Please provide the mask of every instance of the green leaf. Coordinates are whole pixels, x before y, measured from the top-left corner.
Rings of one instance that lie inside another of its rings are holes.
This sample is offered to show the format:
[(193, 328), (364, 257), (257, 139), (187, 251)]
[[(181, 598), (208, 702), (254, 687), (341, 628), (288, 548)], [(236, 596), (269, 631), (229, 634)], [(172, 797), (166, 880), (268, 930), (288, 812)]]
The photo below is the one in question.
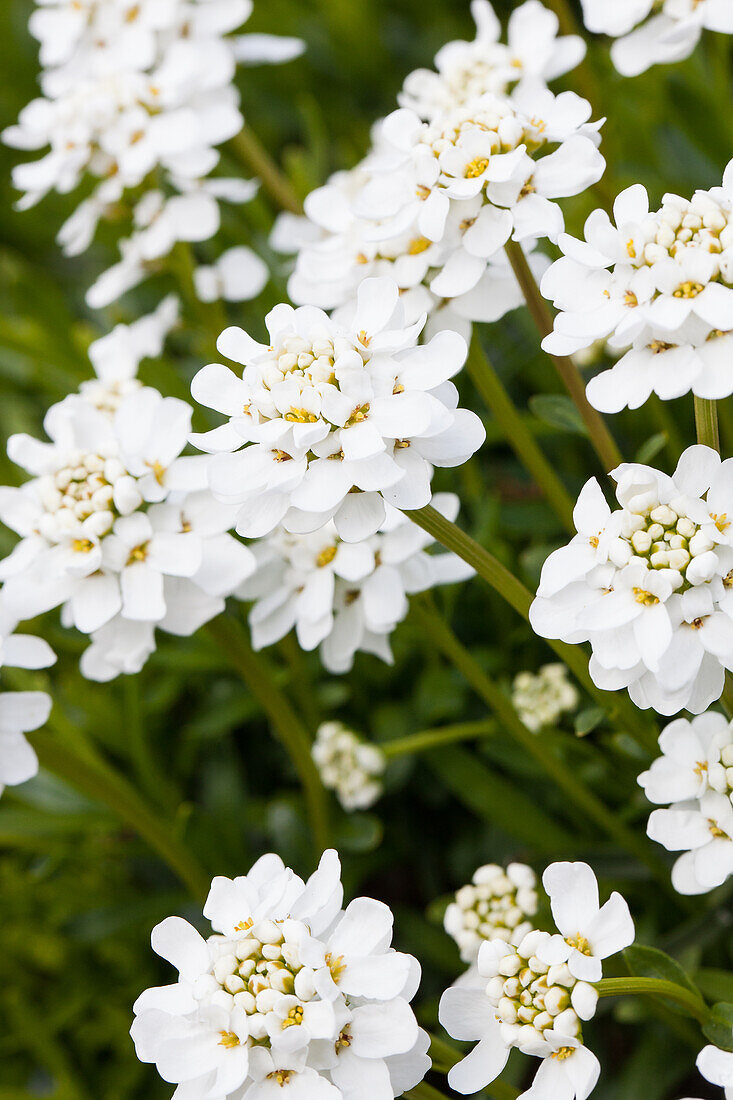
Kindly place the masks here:
[(733, 1004), (721, 1001), (713, 1006), (702, 1029), (706, 1037), (717, 1047), (726, 1051), (733, 1052)]
[(643, 464), (647, 464), (664, 448), (667, 443), (669, 438), (667, 432), (660, 432), (655, 434), (645, 441), (637, 451), (633, 461)]
[[(688, 990), (699, 997), (701, 993), (677, 961), (659, 949), (637, 944), (633, 944), (624, 951), (624, 957), (632, 975), (636, 976), (657, 978), (669, 981)], [(665, 1000), (665, 1004), (676, 1013), (680, 1013), (680, 1008), (672, 1002)]]
[(585, 736), (594, 730), (603, 720), (605, 716), (602, 708), (595, 706), (589, 706), (578, 713), (574, 722), (575, 733), (580, 737)]
[(562, 431), (570, 432), (581, 435), (587, 435), (587, 430), (579, 413), (571, 398), (565, 395), (550, 395), (540, 394), (529, 398), (529, 406), (533, 414), (539, 419)]
[(695, 979), (703, 995), (710, 1000), (717, 1002), (727, 1001), (733, 1003), (733, 972), (716, 969), (703, 968), (696, 971)]

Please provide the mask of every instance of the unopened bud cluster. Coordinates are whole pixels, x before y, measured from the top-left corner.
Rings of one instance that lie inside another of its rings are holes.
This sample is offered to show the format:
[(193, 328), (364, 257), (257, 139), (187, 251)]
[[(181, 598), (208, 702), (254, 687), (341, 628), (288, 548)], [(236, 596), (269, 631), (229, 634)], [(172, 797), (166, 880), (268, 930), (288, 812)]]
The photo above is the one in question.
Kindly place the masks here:
[[(717, 563), (714, 558), (702, 558), (716, 545), (707, 532), (685, 515), (684, 501), (673, 501), (678, 510), (668, 504), (662, 504), (636, 512), (634, 500), (630, 503), (623, 518), (622, 537), (611, 547), (610, 558), (617, 567), (623, 567), (634, 557), (644, 560), (653, 570), (668, 569), (680, 573), (680, 579), (672, 577), (673, 588), (680, 589), (685, 582), (695, 584), (710, 579)], [(720, 523), (727, 526), (726, 517), (713, 517)], [(702, 559), (695, 564), (690, 564), (697, 558)]]
[(574, 711), (579, 704), (579, 694), (569, 679), (567, 667), (559, 663), (552, 663), (541, 667), (537, 674), (527, 671), (520, 672), (513, 681), (512, 702), (524, 724), (533, 731), (555, 724), (562, 714)]
[(42, 476), (37, 483), (39, 501), (45, 510), (39, 520), (39, 533), (52, 542), (61, 542), (71, 531), (88, 533), (91, 538), (99, 538), (110, 531), (117, 516), (135, 509), (142, 502), (135, 481), (118, 458), (105, 458), (101, 455), (80, 453), (55, 473)]
[(501, 1024), (502, 1037), (507, 1045), (519, 1047), (524, 1053), (541, 1055), (545, 1053), (544, 1033), (552, 1029), (565, 1038), (582, 1039), (582, 1021), (591, 1019), (596, 1009), (597, 993), (592, 985), (575, 979), (566, 963), (549, 966), (538, 957), (538, 951), (550, 938), (549, 933), (533, 930), (524, 937), (516, 948), (496, 941), (485, 949), (480, 959), (480, 973), (488, 979), (486, 994)]
[(538, 904), (535, 873), (525, 864), (511, 863), (506, 869), (494, 864), (485, 865), (477, 869), (470, 884), (459, 889), (445, 913), (444, 926), (459, 947), (462, 960), (468, 963), (476, 962), (481, 944), (494, 938), (508, 942), (521, 938), (533, 928), (530, 919), (536, 914)]
[(342, 806), (347, 810), (364, 809), (374, 804), (383, 792), (381, 777), (385, 769), (385, 757), (377, 747), (364, 742), (341, 722), (331, 721), (322, 724), (318, 729), (312, 753), (324, 786), (335, 792)]

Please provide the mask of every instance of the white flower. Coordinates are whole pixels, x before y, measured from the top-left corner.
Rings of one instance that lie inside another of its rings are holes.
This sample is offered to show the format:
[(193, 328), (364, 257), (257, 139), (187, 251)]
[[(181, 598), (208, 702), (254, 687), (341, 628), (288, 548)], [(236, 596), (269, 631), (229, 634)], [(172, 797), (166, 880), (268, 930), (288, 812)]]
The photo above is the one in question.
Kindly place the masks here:
[[(38, 756), (23, 735), (44, 725), (50, 714), (52, 703), (50, 696), (40, 691), (0, 692), (0, 795), (5, 786), (20, 785), (36, 775), (38, 768)], [(0, 596), (0, 666), (28, 669), (41, 669), (51, 666), (57, 659), (45, 640), (24, 634), (14, 634), (15, 620), (9, 616)]]
[[(586, 1100), (598, 1077), (598, 1061), (582, 1044), (582, 1022), (591, 1019), (596, 1011), (597, 993), (590, 984), (576, 981), (565, 964), (548, 967), (537, 954), (550, 938), (549, 933), (533, 930), (515, 947), (499, 940), (483, 943), (478, 956), (478, 973), (487, 983), (485, 990), (458, 986), (446, 990), (441, 999), (439, 1013), (441, 1023), (454, 1038), (465, 1041), (478, 1040), (477, 1047), (451, 1070), (448, 1079), (452, 1089), (463, 1094), (477, 1093), (494, 1080), (503, 1070), (512, 1047), (544, 1060), (532, 1089), (522, 1095), (550, 1100)], [(544, 1068), (546, 1062), (570, 1062), (562, 1073)], [(544, 1091), (548, 1076), (558, 1091)]]
[(627, 0), (622, 4), (610, 4), (605, 0), (581, 0), (585, 24), (589, 30), (610, 35), (617, 39), (612, 46), (611, 55), (616, 69), (624, 76), (636, 76), (656, 64), (665, 64), (684, 60), (693, 52), (704, 29), (733, 34), (733, 12), (727, 0)]
[(197, 295), (202, 301), (211, 302), (221, 299), (229, 301), (241, 301), (253, 299), (263, 290), (269, 279), (269, 270), (263, 260), (247, 247), (236, 247), (228, 250), (219, 257), (215, 264), (208, 266), (199, 266), (194, 273), (194, 279)]
[(680, 718), (666, 726), (658, 740), (663, 755), (653, 762), (649, 769), (640, 775), (638, 780), (650, 802), (661, 805), (701, 798), (708, 789), (728, 795), (733, 788), (733, 727), (720, 712), (710, 711), (691, 720)]
[(329, 721), (319, 725), (312, 751), (312, 756), (318, 768), (322, 783), (327, 789), (334, 790), (343, 808), (347, 810), (366, 809), (378, 800), (383, 790), (381, 778), (386, 766), (384, 755), (377, 746), (365, 742), (340, 721)]
[(565, 665), (558, 663), (552, 663), (541, 667), (536, 675), (528, 671), (521, 672), (515, 676), (512, 689), (512, 703), (526, 726), (533, 731), (555, 724), (563, 713), (572, 712), (577, 708), (579, 701), (579, 694), (569, 679), (568, 671)]
[(475, 964), (482, 942), (501, 938), (507, 942), (522, 937), (533, 928), (529, 919), (536, 914), (538, 905), (535, 873), (525, 864), (511, 863), (505, 869), (495, 864), (484, 865), (475, 871), (470, 885), (463, 886), (456, 892), (455, 901), (448, 905), (444, 918), (444, 927), (459, 947), (462, 961)]
[(170, 917), (153, 930), (152, 947), (180, 971), (177, 984), (145, 991), (136, 1003), (132, 1034), (140, 1061), (155, 1063), (163, 1079), (183, 1086), (189, 1100), (243, 1096), (281, 1100), (285, 1088), (292, 1097), (355, 1100), (367, 1089), (372, 1097), (389, 1100), (417, 1084), (429, 1067), (424, 1033), (420, 1032), (409, 1004), (419, 982), (419, 967), (415, 959), (391, 949), (392, 915), (387, 906), (367, 898), (355, 899), (343, 912), (339, 857), (332, 850), (324, 854), (318, 870), (305, 884), (273, 854), (260, 858), (247, 876), (233, 880), (215, 878), (204, 911), (216, 933), (205, 940), (183, 919)]
[[(332, 673), (348, 672), (358, 651), (371, 653), (392, 664), (389, 636), (408, 613), (408, 596), (439, 585), (466, 579), (474, 573), (457, 555), (425, 552), (434, 540), (404, 515), (388, 506), (386, 521), (378, 533), (359, 543), (342, 542), (332, 521), (312, 534), (292, 534), (280, 528), (252, 547), (258, 562), (258, 571), (237, 590), (239, 598), (256, 600), (249, 617), (253, 645), (257, 650), (274, 643), (294, 628), (301, 648), (311, 650), (319, 646), (322, 663)], [(451, 494), (436, 494), (431, 503), (444, 515), (453, 520), (458, 513), (458, 498)]]
[(528, 0), (512, 11), (508, 24), (506, 45), (500, 42), (501, 25), (488, 0), (472, 0), (471, 11), (477, 26), (477, 34), (474, 42), (454, 41), (443, 46), (435, 57), (436, 72), (419, 68), (406, 78), (399, 100), (401, 105), (411, 108), (426, 120), (487, 92), (503, 94), (516, 82), (526, 78), (548, 82), (566, 73), (580, 63), (586, 52), (585, 42), (578, 36), (558, 37), (559, 19), (537, 0)]
[(267, 316), (270, 346), (257, 343), (241, 329), (227, 329), (218, 340), (221, 353), (245, 366), (242, 378), (218, 363), (203, 368), (193, 380), (194, 399), (229, 416), (228, 423), (191, 440), (203, 449), (218, 453), (209, 465), (209, 483), (217, 499), (239, 506), (236, 531), (247, 537), (265, 536), (281, 523), (292, 532), (316, 531), (332, 518), (341, 539), (354, 543), (373, 535), (385, 521), (385, 501), (401, 509), (418, 509), (430, 501), (433, 466), (458, 466), (477, 450), (486, 435), (476, 414), (457, 408), (457, 391), (448, 380), (462, 367), (467, 345), (456, 333), (442, 332), (425, 346), (415, 347), (421, 325), (403, 327), (397, 285), (389, 279), (365, 280), (359, 291), (357, 312), (349, 329), (340, 327), (319, 309), (279, 305)]
[(615, 891), (603, 906), (599, 906), (598, 885), (592, 869), (586, 863), (555, 863), (544, 872), (543, 884), (550, 899), (553, 917), (560, 934), (550, 938), (538, 952), (543, 961), (553, 964), (566, 962), (574, 978), (590, 982), (600, 981), (602, 975), (602, 960), (628, 947), (634, 941), (635, 931), (628, 905), (623, 897)]
[(684, 851), (673, 867), (672, 882), (677, 892), (688, 895), (705, 893), (721, 885), (733, 872), (733, 809), (729, 796), (709, 790), (698, 800), (675, 803), (668, 809), (655, 810), (650, 817), (647, 830), (649, 836), (670, 851)]
[[(165, 398), (150, 388), (137, 388), (121, 400), (115, 413), (99, 410), (83, 396), (73, 396), (49, 410), (43, 425), (51, 442), (45, 443), (24, 435), (10, 438), (9, 456), (33, 476), (23, 487), (0, 489), (0, 517), (22, 540), (0, 566), (8, 612), (24, 619), (62, 605), (62, 621), (101, 642), (100, 631), (117, 618), (144, 626), (131, 631), (134, 652), (140, 656), (148, 642), (141, 643), (140, 630), (149, 638), (155, 625), (175, 634), (190, 633), (223, 609), (225, 599), (256, 567), (252, 553), (227, 533), (233, 521), (233, 511), (215, 502), (206, 489), (206, 458), (180, 456), (190, 430), (192, 408), (178, 399)], [(116, 650), (125, 637), (113, 638), (108, 631), (102, 636)], [(117, 671), (127, 670), (123, 661)]]
[(691, 200), (667, 194), (659, 211), (650, 213), (647, 192), (638, 184), (620, 194), (614, 203), (615, 228), (605, 212), (597, 209), (585, 223), (586, 243), (564, 235), (558, 241), (565, 256), (552, 265), (542, 280), (542, 291), (560, 310), (553, 330), (542, 346), (556, 354), (573, 354), (592, 345), (596, 340), (609, 338), (609, 349), (620, 356), (612, 368), (591, 379), (587, 390), (590, 403), (603, 412), (616, 412), (625, 407), (639, 408), (653, 392), (666, 401), (690, 392), (713, 400), (733, 393), (733, 375), (729, 366), (733, 337), (733, 161), (724, 174), (722, 186), (696, 193)]
[(733, 1100), (733, 1053), (721, 1050), (709, 1044), (700, 1053), (697, 1060), (697, 1067), (704, 1078), (713, 1084), (724, 1088), (726, 1100)]
[(596, 481), (591, 479), (580, 494), (575, 511), (576, 537), (547, 558), (529, 618), (538, 635), (574, 643), (591, 641), (590, 673), (597, 686), (612, 691), (626, 686), (634, 702), (643, 709), (650, 707), (665, 715), (684, 708), (699, 714), (722, 694), (725, 669), (733, 667), (733, 604), (730, 594), (733, 572), (729, 516), (733, 517), (733, 464), (703, 445), (685, 450), (672, 477), (640, 464), (623, 464), (613, 472), (620, 509), (611, 512)]

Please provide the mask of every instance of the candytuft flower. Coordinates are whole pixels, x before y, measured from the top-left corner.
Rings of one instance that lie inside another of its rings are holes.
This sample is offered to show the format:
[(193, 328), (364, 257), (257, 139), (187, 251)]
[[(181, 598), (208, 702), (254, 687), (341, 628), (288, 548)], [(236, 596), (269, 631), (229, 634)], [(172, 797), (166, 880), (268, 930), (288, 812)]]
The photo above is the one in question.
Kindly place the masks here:
[(383, 789), (381, 779), (386, 766), (385, 756), (378, 747), (362, 740), (342, 722), (330, 721), (321, 724), (317, 731), (312, 753), (324, 786), (335, 791), (342, 807), (348, 811), (368, 808), (380, 798)]
[(616, 412), (625, 407), (638, 408), (654, 393), (666, 401), (690, 392), (707, 399), (723, 398), (733, 393), (733, 374), (729, 367), (733, 336), (733, 161), (724, 173), (722, 186), (695, 193), (691, 201), (669, 193), (658, 211), (650, 212), (647, 192), (638, 184), (621, 193), (614, 204), (615, 227), (604, 210), (596, 210), (585, 223), (585, 242), (563, 235), (558, 242), (565, 256), (553, 264), (542, 279), (542, 291), (560, 310), (552, 332), (542, 346), (555, 354), (573, 354), (607, 338), (610, 350), (620, 356), (612, 367), (590, 380), (587, 388), (588, 400), (602, 412)]
[(697, 1067), (704, 1078), (711, 1083), (723, 1087), (726, 1100), (733, 1098), (733, 1054), (708, 1044), (699, 1054), (697, 1060)]
[(609, 4), (606, 0), (581, 0), (585, 25), (590, 31), (609, 35), (615, 38), (610, 54), (617, 70), (624, 76), (636, 76), (656, 64), (666, 64), (686, 59), (695, 50), (704, 29), (733, 35), (733, 13), (727, 0), (633, 0), (622, 5)]
[[(255, 650), (274, 644), (294, 628), (300, 646), (307, 651), (319, 647), (321, 661), (330, 672), (339, 674), (350, 671), (356, 652), (368, 652), (391, 664), (390, 635), (409, 612), (408, 596), (438, 585), (457, 582), (473, 575), (473, 570), (453, 553), (426, 553), (433, 539), (401, 513), (388, 505), (386, 521), (375, 535), (356, 544), (342, 541), (332, 520), (317, 531), (300, 535), (280, 528), (251, 547), (259, 565), (255, 574), (236, 590), (239, 598), (256, 601), (248, 617)], [(432, 499), (434, 508), (454, 520), (460, 503), (454, 494), (437, 494)]]
[(521, 672), (515, 676), (512, 687), (512, 701), (524, 724), (533, 731), (555, 724), (564, 713), (572, 712), (577, 708), (580, 698), (576, 688), (570, 681), (567, 667), (560, 663), (553, 663), (541, 667), (536, 675), (528, 671)]
[(710, 447), (692, 446), (684, 452), (672, 477), (641, 464), (624, 464), (613, 471), (620, 508), (612, 513), (595, 479), (591, 479), (580, 494), (574, 516), (578, 535), (545, 561), (536, 598), (529, 613), (532, 627), (541, 636), (575, 643), (591, 641), (590, 673), (597, 686), (612, 691), (626, 686), (635, 705), (670, 715), (683, 708), (698, 714), (722, 694), (725, 670), (733, 666), (733, 607), (730, 594), (733, 575), (733, 553), (728, 516), (733, 516), (733, 471)]
[(519, 863), (511, 863), (505, 869), (495, 864), (484, 865), (474, 872), (471, 884), (463, 886), (456, 892), (455, 900), (448, 905), (444, 918), (444, 928), (457, 943), (463, 962), (474, 964), (478, 957), (480, 947), (484, 942), (497, 939), (513, 942), (532, 930), (531, 918), (536, 915), (538, 904), (535, 875), (530, 867)]
[[(23, 735), (44, 725), (51, 711), (52, 701), (49, 695), (42, 691), (0, 692), (0, 795), (6, 786), (20, 785), (35, 776), (38, 770), (38, 760), (35, 752)], [(43, 669), (55, 663), (56, 657), (48, 644), (42, 639), (28, 635), (13, 633), (16, 623), (8, 613), (3, 598), (0, 593), (0, 666), (28, 669)]]
[(247, 537), (262, 537), (281, 524), (290, 532), (314, 532), (332, 518), (340, 539), (356, 543), (374, 534), (385, 521), (385, 502), (404, 509), (420, 508), (430, 502), (433, 465), (456, 466), (467, 460), (484, 441), (484, 428), (475, 413), (456, 408), (457, 394), (448, 381), (461, 367), (466, 357), (466, 343), (455, 333), (443, 332), (425, 346), (415, 347), (422, 323), (404, 328), (397, 285), (389, 279), (369, 279), (360, 287), (356, 314), (349, 328), (340, 326), (317, 308), (278, 306), (267, 317), (270, 345), (259, 344), (240, 329), (227, 329), (218, 340), (221, 353), (245, 366), (241, 378), (224, 365), (212, 364), (197, 373), (191, 390), (196, 400), (229, 416), (227, 424), (192, 439), (199, 447), (217, 453), (209, 467), (209, 484), (218, 500), (238, 506), (237, 531)]
[(390, 948), (393, 915), (383, 903), (360, 897), (343, 909), (338, 854), (328, 850), (315, 873), (305, 884), (273, 854), (264, 856), (240, 879), (215, 878), (204, 911), (215, 932), (205, 940), (186, 921), (172, 916), (153, 929), (152, 948), (179, 970), (177, 984), (145, 991), (137, 1001), (131, 1032), (140, 1061), (155, 1063), (163, 1079), (182, 1086), (192, 1096), (241, 1097), (276, 1097), (356, 1099), (367, 1081), (381, 1095), (397, 1096), (420, 1081), (429, 1067), (426, 1036), (419, 1029), (409, 1003), (420, 977), (417, 961)]

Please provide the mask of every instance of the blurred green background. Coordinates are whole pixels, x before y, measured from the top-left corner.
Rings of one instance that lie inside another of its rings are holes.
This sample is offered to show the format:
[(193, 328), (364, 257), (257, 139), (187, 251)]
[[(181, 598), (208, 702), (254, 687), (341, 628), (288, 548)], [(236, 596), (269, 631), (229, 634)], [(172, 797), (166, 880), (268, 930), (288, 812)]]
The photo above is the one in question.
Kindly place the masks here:
[[(137, 1063), (128, 1034), (133, 1000), (144, 987), (171, 980), (148, 947), (151, 926), (173, 911), (200, 921), (200, 906), (118, 816), (46, 772), (24, 787), (4, 792), (0, 813), (0, 1100), (46, 1096), (61, 1100), (152, 1100), (172, 1094), (151, 1068)], [(370, 812), (347, 816), (333, 804), (333, 828), (344, 862), (347, 893), (370, 892), (396, 910), (396, 943), (421, 958), (425, 975), (417, 1012), (433, 1025), (439, 992), (460, 972), (458, 953), (440, 925), (445, 899), (481, 862), (520, 858), (540, 871), (552, 858), (583, 857), (592, 862), (605, 888), (622, 888), (636, 917), (639, 939), (675, 953), (715, 998), (733, 1000), (733, 979), (714, 974), (732, 964), (733, 938), (727, 889), (691, 904), (660, 891), (643, 866), (608, 844), (502, 732), (475, 745), (428, 753), (390, 768), (385, 798)], [(5, 684), (49, 686), (56, 701), (50, 729), (60, 738), (84, 738), (125, 774), (196, 856), (208, 875), (244, 873), (257, 855), (274, 848), (303, 875), (315, 860), (295, 776), (255, 702), (204, 635), (184, 642), (165, 637), (141, 676), (102, 686), (83, 681), (77, 668), (82, 642), (50, 617), (36, 628), (53, 643), (61, 659), (51, 674), (7, 674)], [(430, 60), (445, 40), (473, 36), (468, 0), (259, 0), (247, 29), (299, 35), (309, 43), (307, 55), (286, 67), (242, 70), (239, 78), (246, 118), (303, 194), (364, 154), (372, 121), (392, 109), (404, 75)], [(155, 279), (102, 315), (84, 306), (84, 291), (114, 256), (115, 227), (108, 227), (85, 257), (65, 261), (53, 238), (75, 199), (51, 197), (29, 213), (16, 214), (9, 170), (22, 154), (0, 148), (0, 435), (40, 430), (44, 410), (89, 376), (86, 345), (116, 321), (133, 319), (154, 306), (168, 283)], [(730, 38), (709, 36), (688, 62), (629, 81), (612, 72), (605, 42), (594, 42), (588, 64), (561, 84), (593, 95), (595, 114), (608, 116), (602, 148), (611, 163), (600, 193), (564, 203), (570, 230), (578, 232), (589, 209), (628, 183), (643, 181), (655, 203), (667, 189), (684, 193), (716, 184), (733, 150)], [(417, 624), (408, 620), (395, 634), (395, 668), (360, 655), (352, 674), (336, 680), (288, 643), (267, 656), (311, 729), (325, 717), (339, 717), (374, 740), (384, 741), (437, 725), (482, 718), (485, 710), (456, 672), (433, 651)], [(480, 456), (459, 472), (441, 472), (436, 485), (461, 494), (462, 524), (533, 586), (546, 554), (563, 540), (563, 532), (464, 377), (459, 379), (462, 401), (484, 415), (489, 439)], [(603, 1004), (587, 1038), (605, 1068), (595, 1095), (601, 1100), (657, 1100), (717, 1094), (690, 1070), (702, 1039), (683, 1018), (639, 1003)], [(492, 360), (573, 495), (598, 468), (582, 427), (567, 400), (535, 400), (561, 391), (523, 310), (481, 334)], [(585, 699), (578, 725), (542, 733), (554, 752), (626, 822), (643, 834), (648, 808), (634, 780), (647, 760), (630, 738), (610, 730)], [(438, 594), (439, 603), (478, 662), (507, 686), (516, 673), (551, 660), (550, 650), (485, 585), (476, 582)], [(672, 470), (681, 449), (693, 441), (692, 398), (612, 418), (623, 452)], [(36, 45), (26, 31), (31, 0), (4, 0), (0, 6), (0, 123), (7, 126), (36, 91)], [(273, 264), (274, 279), (257, 302), (230, 309), (230, 320), (261, 336), (263, 313), (283, 295), (287, 266), (267, 248), (274, 213), (263, 197), (246, 207), (228, 208), (217, 245), (249, 242)], [(146, 365), (141, 376), (167, 393), (186, 397), (191, 376), (214, 349), (209, 335), (174, 334), (164, 360)], [(733, 416), (721, 402), (723, 451), (733, 453)], [(16, 483), (19, 473), (1, 456), (3, 482)], [(530, 1067), (520, 1059), (510, 1067), (518, 1085)], [(221, 171), (242, 171), (225, 151)], [(9, 551), (13, 538), (2, 530), (0, 550)]]

